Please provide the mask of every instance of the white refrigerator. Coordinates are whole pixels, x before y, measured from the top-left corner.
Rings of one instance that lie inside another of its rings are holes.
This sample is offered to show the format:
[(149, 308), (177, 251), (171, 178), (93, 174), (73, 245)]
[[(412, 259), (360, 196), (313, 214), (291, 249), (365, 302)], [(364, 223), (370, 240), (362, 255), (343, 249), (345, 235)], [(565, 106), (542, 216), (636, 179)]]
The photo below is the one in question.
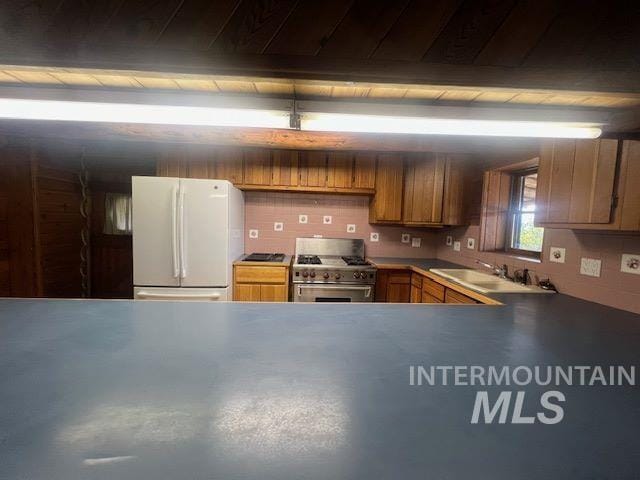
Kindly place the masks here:
[(134, 299), (192, 300), (219, 301), (232, 300), (232, 263), (244, 253), (244, 202), (243, 193), (226, 180), (211, 180), (133, 176), (132, 181), (132, 211)]

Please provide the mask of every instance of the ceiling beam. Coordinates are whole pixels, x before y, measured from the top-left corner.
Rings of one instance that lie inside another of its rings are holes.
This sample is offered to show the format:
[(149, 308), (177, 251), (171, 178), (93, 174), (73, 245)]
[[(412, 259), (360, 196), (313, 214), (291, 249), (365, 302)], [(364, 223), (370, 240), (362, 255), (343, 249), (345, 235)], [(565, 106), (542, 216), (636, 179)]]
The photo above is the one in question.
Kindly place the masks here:
[(77, 49), (49, 52), (18, 52), (9, 49), (0, 54), (0, 64), (49, 67), (110, 69), (163, 72), (322, 80), (473, 87), (534, 89), (623, 93), (640, 93), (640, 70), (563, 69), (542, 67), (518, 67), (452, 64), (371, 59), (332, 58), (301, 55), (237, 54), (229, 55), (218, 55), (201, 52), (170, 51), (153, 48), (115, 48), (94, 50), (83, 47)]
[(0, 136), (74, 140), (85, 141), (168, 143), (203, 145), (254, 147), (308, 150), (338, 150), (394, 152), (445, 152), (450, 153), (511, 155), (515, 158), (525, 157), (539, 148), (539, 140), (530, 138), (515, 138), (444, 136), (361, 134), (251, 128), (198, 127), (159, 125), (65, 122), (49, 122), (0, 120)]

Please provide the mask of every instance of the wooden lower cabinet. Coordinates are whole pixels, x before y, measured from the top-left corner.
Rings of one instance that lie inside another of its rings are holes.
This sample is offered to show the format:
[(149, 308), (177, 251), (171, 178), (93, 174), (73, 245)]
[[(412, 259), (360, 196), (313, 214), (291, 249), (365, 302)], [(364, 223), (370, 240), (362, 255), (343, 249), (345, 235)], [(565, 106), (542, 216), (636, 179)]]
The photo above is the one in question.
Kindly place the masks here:
[(446, 287), (445, 294), (445, 303), (466, 304), (476, 304), (480, 303), (472, 298)]
[(480, 301), (442, 284), (435, 280), (419, 273), (402, 270), (380, 269), (377, 274), (375, 302), (402, 303), (426, 303), (439, 304), (443, 303), (458, 304), (472, 304), (493, 303), (488, 299), (484, 302)]
[(289, 294), (289, 269), (288, 265), (276, 266), (263, 266), (236, 264), (234, 267), (233, 301), (258, 302), (287, 302)]
[(399, 303), (409, 303), (411, 299), (411, 272), (403, 270), (379, 270), (377, 273), (375, 302)]

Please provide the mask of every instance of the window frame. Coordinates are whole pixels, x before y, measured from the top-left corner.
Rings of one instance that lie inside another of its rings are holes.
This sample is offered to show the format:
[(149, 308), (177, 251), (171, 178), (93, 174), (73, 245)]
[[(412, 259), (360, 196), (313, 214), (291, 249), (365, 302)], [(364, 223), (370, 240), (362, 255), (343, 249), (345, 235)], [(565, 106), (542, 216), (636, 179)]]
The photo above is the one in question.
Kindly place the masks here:
[[(525, 177), (534, 173), (538, 173), (538, 165), (508, 172), (511, 177), (511, 184), (507, 214), (505, 233), (505, 238), (504, 249), (505, 253), (512, 255), (540, 260), (542, 257), (542, 250), (538, 251), (514, 248), (512, 247), (514, 235), (514, 230), (520, 219), (520, 214), (522, 214), (522, 198)], [(517, 202), (519, 208), (514, 208)]]

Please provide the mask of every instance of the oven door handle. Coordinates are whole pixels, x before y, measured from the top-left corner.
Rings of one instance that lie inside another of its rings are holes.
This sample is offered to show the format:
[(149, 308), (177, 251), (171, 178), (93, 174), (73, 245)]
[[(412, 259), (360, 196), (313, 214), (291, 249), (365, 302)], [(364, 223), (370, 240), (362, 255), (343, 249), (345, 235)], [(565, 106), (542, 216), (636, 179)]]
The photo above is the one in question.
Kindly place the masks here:
[(371, 294), (372, 290), (372, 286), (351, 286), (347, 285), (335, 286), (325, 285), (321, 284), (319, 285), (298, 285), (298, 295), (301, 296), (302, 294), (302, 289), (311, 289), (334, 290), (365, 290), (364, 298), (369, 298)]

